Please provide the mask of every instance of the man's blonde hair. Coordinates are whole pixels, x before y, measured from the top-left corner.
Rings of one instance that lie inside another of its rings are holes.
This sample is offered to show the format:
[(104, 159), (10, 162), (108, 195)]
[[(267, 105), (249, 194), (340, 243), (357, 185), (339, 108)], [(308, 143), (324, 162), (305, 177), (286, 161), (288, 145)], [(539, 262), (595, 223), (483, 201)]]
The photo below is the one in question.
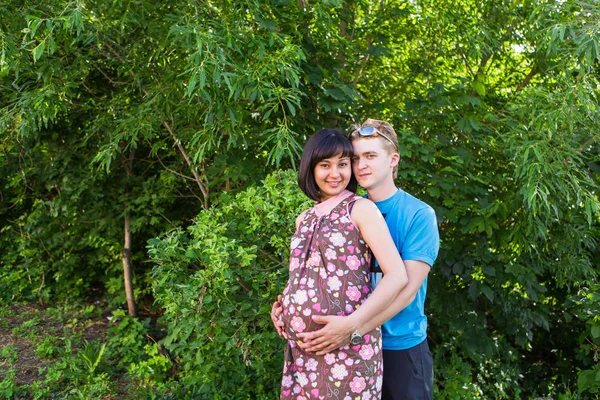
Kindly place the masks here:
[[(381, 140), (384, 144), (384, 148), (389, 155), (399, 152), (398, 140), (397, 135), (391, 124), (384, 121), (372, 119), (368, 118), (362, 124), (352, 125), (352, 133), (350, 137), (352, 141), (357, 139), (376, 140)], [(364, 127), (372, 127), (388, 137), (394, 144), (379, 135), (368, 137), (361, 136), (357, 130)], [(397, 178), (398, 172), (397, 164), (393, 169), (393, 179)]]

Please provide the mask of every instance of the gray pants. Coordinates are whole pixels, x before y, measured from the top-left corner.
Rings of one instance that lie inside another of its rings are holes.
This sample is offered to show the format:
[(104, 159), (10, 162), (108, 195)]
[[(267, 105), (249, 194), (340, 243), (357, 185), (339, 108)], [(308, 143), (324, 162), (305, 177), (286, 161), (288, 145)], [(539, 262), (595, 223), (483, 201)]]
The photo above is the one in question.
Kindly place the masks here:
[(432, 356), (426, 339), (422, 343), (406, 350), (383, 350), (384, 371), (383, 384), (382, 400), (431, 400), (433, 397), (433, 367)]

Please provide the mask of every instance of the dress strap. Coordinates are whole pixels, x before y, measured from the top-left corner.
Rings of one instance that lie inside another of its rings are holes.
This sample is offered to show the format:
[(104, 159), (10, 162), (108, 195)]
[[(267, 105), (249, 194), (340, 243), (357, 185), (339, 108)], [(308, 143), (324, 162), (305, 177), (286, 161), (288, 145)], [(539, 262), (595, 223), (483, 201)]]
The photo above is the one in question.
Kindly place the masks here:
[(352, 199), (348, 199), (346, 205), (346, 209), (348, 217), (349, 218), (351, 219), (351, 212), (357, 200), (360, 199), (360, 196), (356, 196), (355, 194)]

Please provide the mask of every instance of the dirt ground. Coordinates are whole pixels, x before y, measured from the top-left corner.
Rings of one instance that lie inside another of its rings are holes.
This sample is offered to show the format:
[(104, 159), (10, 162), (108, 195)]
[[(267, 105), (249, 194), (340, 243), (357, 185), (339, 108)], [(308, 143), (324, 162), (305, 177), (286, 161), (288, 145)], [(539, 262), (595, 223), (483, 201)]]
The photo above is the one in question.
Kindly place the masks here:
[[(82, 338), (89, 342), (97, 340), (101, 342), (105, 341), (109, 322), (105, 315), (90, 317), (75, 324), (68, 323), (75, 313), (67, 311), (56, 318), (46, 313), (47, 307), (33, 302), (32, 304), (20, 304), (4, 307), (0, 321), (0, 352), (10, 347), (15, 349), (5, 354), (12, 354), (12, 362), (0, 356), (0, 382), (5, 378), (8, 367), (12, 366), (16, 369), (15, 384), (19, 386), (29, 385), (36, 381), (43, 380), (45, 372), (42, 368), (57, 361), (39, 356), (36, 346), (48, 337), (56, 339), (57, 347), (64, 338), (64, 330), (67, 325), (70, 333), (75, 335), (80, 334)], [(73, 351), (76, 351), (75, 345)]]

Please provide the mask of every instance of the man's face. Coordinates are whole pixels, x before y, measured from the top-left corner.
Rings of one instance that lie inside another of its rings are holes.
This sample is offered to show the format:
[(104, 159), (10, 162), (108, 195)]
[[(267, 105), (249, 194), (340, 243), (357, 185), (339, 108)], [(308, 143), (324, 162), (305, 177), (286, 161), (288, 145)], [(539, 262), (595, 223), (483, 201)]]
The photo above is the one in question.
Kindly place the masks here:
[(354, 155), (352, 159), (352, 170), (359, 184), (368, 191), (376, 189), (383, 184), (389, 181), (393, 184), (393, 167), (397, 164), (399, 157), (397, 154), (390, 154), (385, 150), (383, 140), (376, 138), (357, 138), (352, 141), (354, 151)]

